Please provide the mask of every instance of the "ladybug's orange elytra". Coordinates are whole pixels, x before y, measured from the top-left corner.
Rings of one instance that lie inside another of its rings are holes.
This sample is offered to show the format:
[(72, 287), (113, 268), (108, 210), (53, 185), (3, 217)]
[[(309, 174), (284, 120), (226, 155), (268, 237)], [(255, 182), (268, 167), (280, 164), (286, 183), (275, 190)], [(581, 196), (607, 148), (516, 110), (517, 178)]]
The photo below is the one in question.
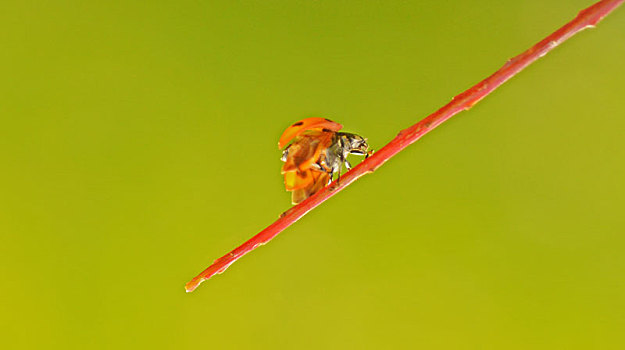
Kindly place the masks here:
[(280, 149), (284, 148), (292, 139), (298, 136), (304, 132), (308, 130), (319, 129), (327, 129), (335, 132), (340, 130), (344, 126), (328, 119), (314, 117), (301, 120), (293, 124), (287, 128), (281, 136), (278, 144)]

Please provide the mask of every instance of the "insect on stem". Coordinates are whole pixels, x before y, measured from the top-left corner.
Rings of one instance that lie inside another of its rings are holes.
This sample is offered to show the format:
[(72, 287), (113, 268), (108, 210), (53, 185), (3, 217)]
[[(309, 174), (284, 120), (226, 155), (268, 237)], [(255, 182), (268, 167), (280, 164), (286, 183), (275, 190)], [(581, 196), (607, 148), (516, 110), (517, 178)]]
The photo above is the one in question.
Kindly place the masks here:
[[(363, 175), (372, 172), (396, 154), (456, 114), (471, 107), (526, 67), (580, 31), (592, 27), (622, 4), (625, 0), (602, 0), (583, 10), (572, 20), (521, 54), (509, 60), (493, 74), (454, 98), (449, 103), (414, 125), (400, 132), (393, 140), (346, 173), (338, 180), (305, 198), (298, 204), (281, 214), (279, 219), (228, 254), (218, 259), (206, 269), (186, 284), (186, 292), (193, 292), (202, 281), (220, 273), (237, 260), (257, 247), (268, 242), (307, 213), (337, 193)], [(293, 129), (288, 129), (280, 140), (281, 148), (300, 133), (299, 126), (310, 128), (321, 125), (330, 125), (331, 131), (336, 132), (340, 129), (340, 124), (321, 118), (314, 120), (305, 120), (292, 125)]]

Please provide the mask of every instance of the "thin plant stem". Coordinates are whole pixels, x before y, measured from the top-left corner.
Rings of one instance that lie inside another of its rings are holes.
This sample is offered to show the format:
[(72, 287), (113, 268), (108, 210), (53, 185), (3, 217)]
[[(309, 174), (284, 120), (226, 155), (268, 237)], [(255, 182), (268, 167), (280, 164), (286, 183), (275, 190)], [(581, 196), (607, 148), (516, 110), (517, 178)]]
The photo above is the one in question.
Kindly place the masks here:
[(399, 152), (445, 121), (463, 110), (467, 110), (508, 80), (532, 63), (552, 50), (563, 42), (584, 29), (593, 27), (625, 1), (625, 0), (602, 0), (580, 12), (574, 19), (521, 54), (509, 60), (496, 72), (464, 92), (454, 97), (452, 101), (419, 122), (401, 132), (385, 146), (341, 177), (339, 181), (335, 181), (304, 201), (283, 213), (280, 218), (237, 248), (217, 260), (201, 273), (186, 284), (186, 291), (191, 292), (197, 288), (199, 284), (216, 274), (220, 274), (241, 257), (258, 247), (267, 243), (285, 229), (294, 223), (310, 211), (340, 191), (365, 174), (371, 173)]

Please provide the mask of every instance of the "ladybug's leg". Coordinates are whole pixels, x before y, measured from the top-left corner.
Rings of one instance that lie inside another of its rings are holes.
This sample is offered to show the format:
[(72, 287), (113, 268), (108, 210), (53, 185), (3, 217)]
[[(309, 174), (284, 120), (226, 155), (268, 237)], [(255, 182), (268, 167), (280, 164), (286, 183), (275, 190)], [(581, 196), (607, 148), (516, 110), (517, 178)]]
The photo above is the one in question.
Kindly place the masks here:
[(326, 172), (332, 174), (332, 168), (328, 166), (325, 155), (321, 155), (319, 161), (313, 165), (320, 171)]
[(323, 153), (320, 157), (319, 161), (317, 163), (313, 164), (313, 167), (319, 171), (329, 173), (329, 179), (327, 185), (328, 185), (332, 182), (333, 178), (333, 169), (327, 165), (326, 158), (326, 157)]
[(347, 163), (347, 162), (343, 156), (341, 156), (343, 155), (339, 156), (338, 170), (337, 185), (340, 184), (340, 180), (342, 167), (343, 163)]
[(281, 159), (281, 161), (286, 162), (287, 158), (290, 145), (283, 151)]
[(352, 168), (350, 163), (346, 160), (345, 161), (345, 166), (347, 170), (351, 170), (351, 168)]

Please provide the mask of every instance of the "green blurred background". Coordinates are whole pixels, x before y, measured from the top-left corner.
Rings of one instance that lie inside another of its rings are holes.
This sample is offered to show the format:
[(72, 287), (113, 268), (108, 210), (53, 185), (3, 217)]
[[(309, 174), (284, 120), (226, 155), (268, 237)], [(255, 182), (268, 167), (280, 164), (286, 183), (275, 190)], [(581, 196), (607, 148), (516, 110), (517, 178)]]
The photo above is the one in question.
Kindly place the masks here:
[(0, 13), (0, 63), (3, 84), (0, 88), (0, 264), (0, 347), (5, 349), (260, 348), (612, 349), (625, 348), (625, 136), (625, 8), (618, 9), (594, 30), (581, 33), (520, 74), (474, 108), (458, 116), (312, 212), (261, 249), (253, 252), (189, 295), (182, 286), (214, 260), (261, 230), (290, 205), (282, 183), (277, 139), (286, 126), (304, 117), (323, 116), (341, 122), (347, 130), (367, 136), (373, 148), (380, 148), (401, 130), (421, 119), (589, 6), (591, 0), (523, 1), (426, 1), (4, 1)]

